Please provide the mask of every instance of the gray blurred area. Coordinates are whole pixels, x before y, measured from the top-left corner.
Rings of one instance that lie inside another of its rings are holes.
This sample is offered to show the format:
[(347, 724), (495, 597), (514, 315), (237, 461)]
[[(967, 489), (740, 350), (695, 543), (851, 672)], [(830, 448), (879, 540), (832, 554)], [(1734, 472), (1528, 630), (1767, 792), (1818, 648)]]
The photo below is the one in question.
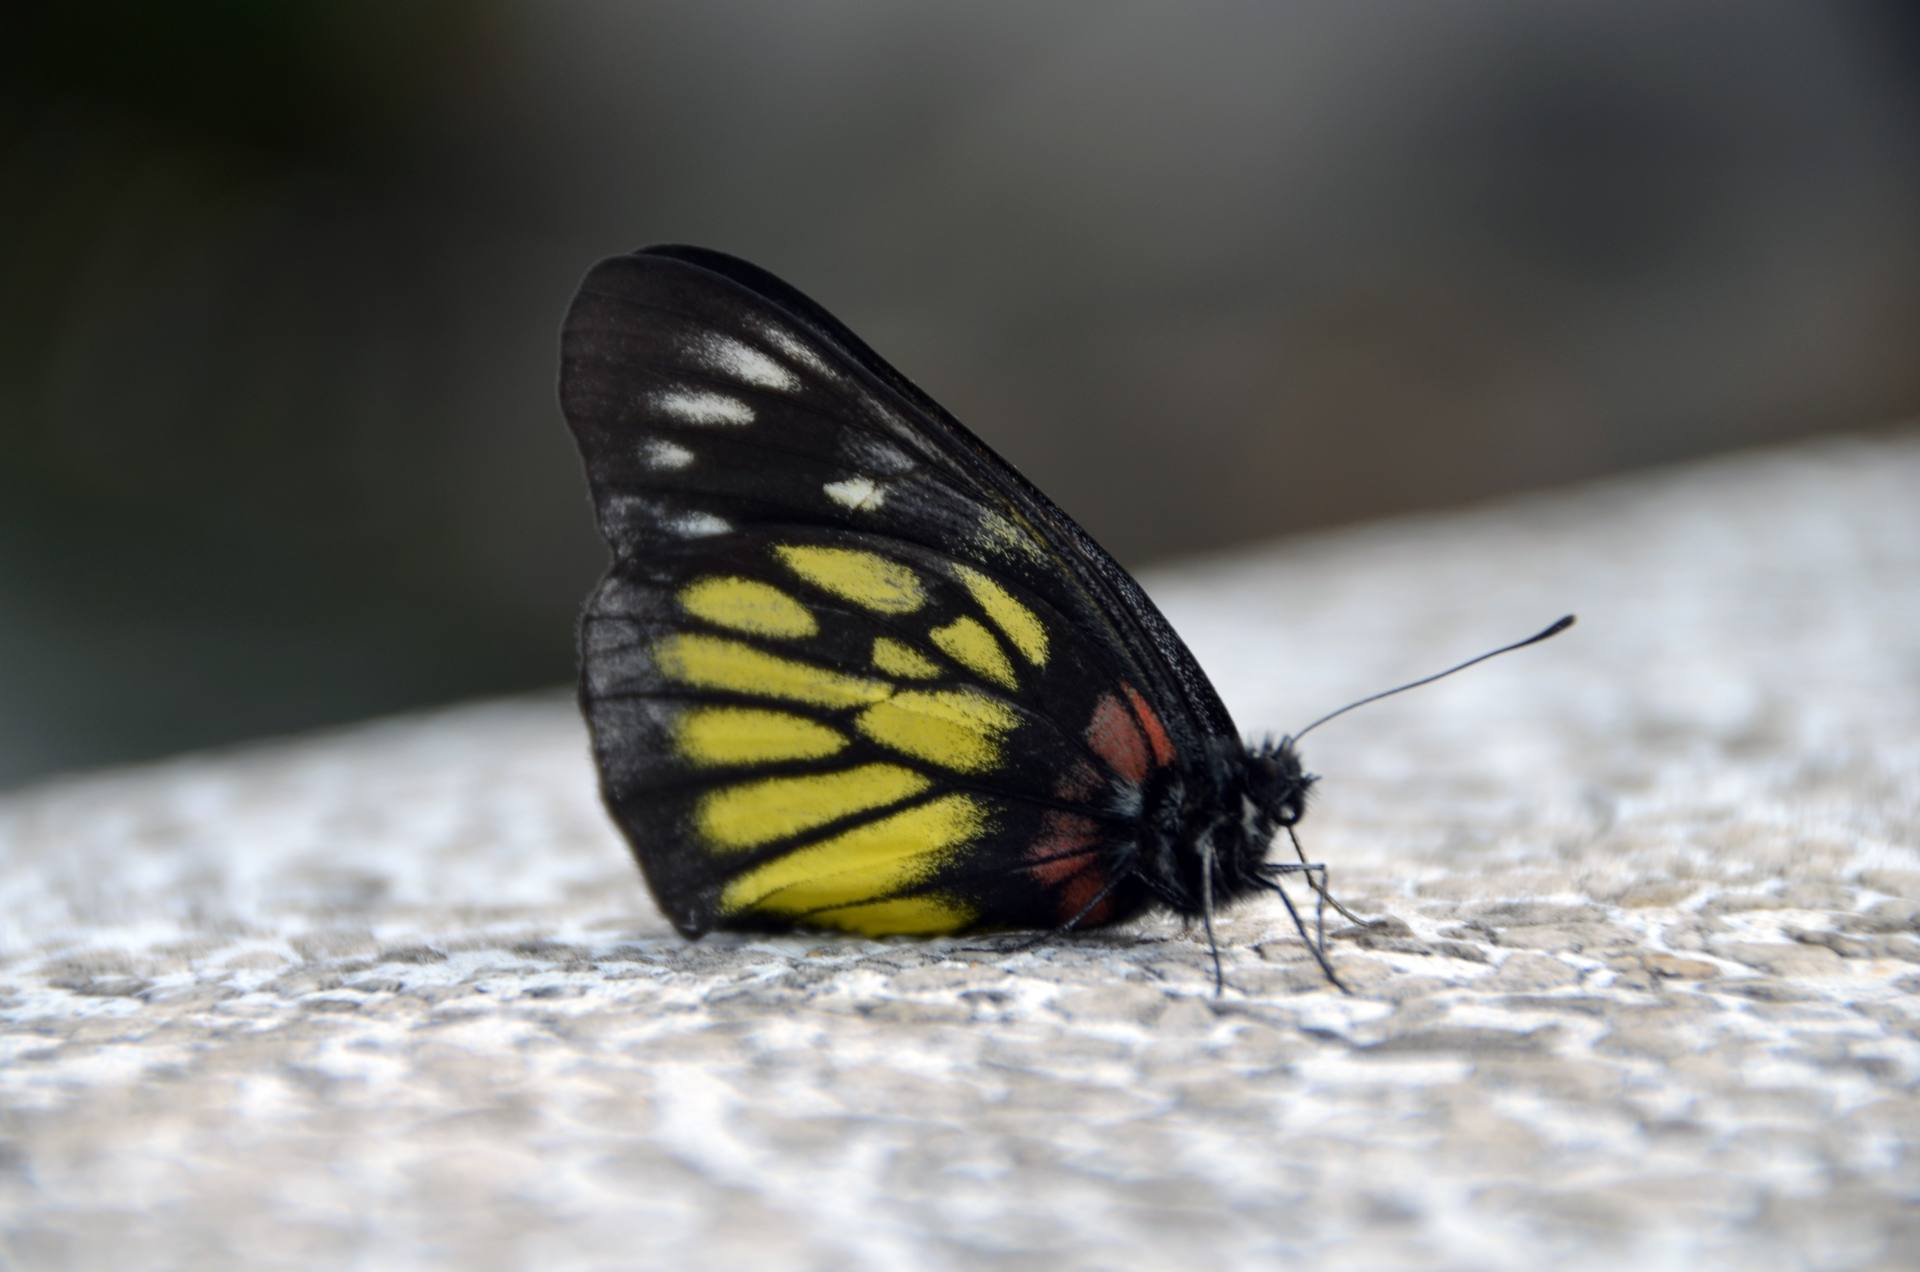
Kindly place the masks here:
[(575, 284), (594, 259), (656, 240), (694, 241), (755, 259), (817, 297), (1047, 489), (1129, 564), (1814, 432), (1893, 425), (1920, 407), (1920, 16), (1905, 4), (894, 4), (234, 4), (30, 6), (7, 43), (0, 166), (0, 782), (569, 678), (572, 612), (604, 560), (553, 392), (556, 325)]

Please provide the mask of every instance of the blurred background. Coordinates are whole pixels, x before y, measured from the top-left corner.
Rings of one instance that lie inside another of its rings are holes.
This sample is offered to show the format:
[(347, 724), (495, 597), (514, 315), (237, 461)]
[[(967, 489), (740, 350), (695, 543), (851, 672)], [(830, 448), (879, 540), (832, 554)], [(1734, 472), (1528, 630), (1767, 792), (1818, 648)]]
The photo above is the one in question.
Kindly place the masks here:
[(592, 261), (655, 240), (693, 241), (753, 258), (813, 294), (1049, 491), (1129, 564), (1807, 434), (1898, 426), (1920, 403), (1920, 9), (1901, 3), (1022, 4), (902, 5), (884, 0), (545, 5), (463, 0), (400, 4), (177, 1), (16, 8), (0, 95), (0, 783), (572, 677), (572, 614), (605, 560), (554, 395), (557, 322)]

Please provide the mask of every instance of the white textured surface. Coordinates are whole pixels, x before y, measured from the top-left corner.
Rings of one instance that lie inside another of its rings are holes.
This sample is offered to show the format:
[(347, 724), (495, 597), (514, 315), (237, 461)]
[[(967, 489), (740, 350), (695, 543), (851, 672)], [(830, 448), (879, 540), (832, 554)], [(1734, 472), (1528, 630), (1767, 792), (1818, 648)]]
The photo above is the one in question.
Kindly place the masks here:
[(1267, 1266), (1292, 1257), (1341, 1266), (1911, 1266), (1920, 1226), (1920, 438), (1752, 456), (1447, 516), (1328, 535), (1158, 578), (1155, 588), (1250, 730), (1294, 728), (1323, 709), (1579, 609), (1583, 624), (1560, 641), (1346, 719), (1311, 739), (1309, 762), (1328, 778), (1303, 832), (1348, 903), (1401, 925), (1335, 943), (1356, 999), (1321, 985), (1276, 905), (1252, 904), (1223, 922), (1231, 992), (1211, 1000), (1201, 946), (1166, 920), (999, 956), (968, 942), (675, 938), (655, 915), (594, 801), (581, 728), (561, 698), (502, 703), (45, 786), (0, 800), (0, 1259), (22, 1266), (407, 1265)]

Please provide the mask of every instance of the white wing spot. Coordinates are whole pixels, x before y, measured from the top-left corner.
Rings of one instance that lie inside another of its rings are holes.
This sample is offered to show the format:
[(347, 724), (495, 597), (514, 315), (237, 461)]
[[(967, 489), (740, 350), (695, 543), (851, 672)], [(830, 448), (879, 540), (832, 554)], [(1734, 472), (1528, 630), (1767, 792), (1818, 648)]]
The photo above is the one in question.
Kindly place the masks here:
[(758, 350), (730, 337), (709, 333), (699, 343), (699, 354), (711, 368), (754, 386), (783, 390), (796, 389), (799, 384), (797, 377), (783, 365)]
[(691, 450), (674, 442), (661, 439), (655, 439), (647, 442), (643, 448), (643, 457), (648, 466), (657, 470), (676, 470), (685, 468), (693, 462), (694, 455)]
[(911, 471), (915, 466), (913, 458), (890, 441), (862, 433), (850, 432), (843, 441), (843, 447), (854, 464), (883, 475), (893, 476)]
[(694, 511), (667, 518), (664, 525), (667, 530), (690, 538), (709, 537), (730, 532), (733, 528), (731, 523), (722, 518), (706, 512)]
[(658, 394), (653, 400), (656, 408), (687, 423), (700, 424), (742, 425), (752, 423), (755, 417), (752, 408), (742, 401), (716, 393), (673, 390)]
[(830, 375), (830, 369), (814, 350), (785, 330), (770, 324), (762, 328), (763, 336), (794, 362), (823, 375)]
[(826, 484), (822, 489), (833, 501), (851, 510), (857, 511), (878, 508), (885, 499), (885, 491), (867, 476), (856, 476), (840, 481)]

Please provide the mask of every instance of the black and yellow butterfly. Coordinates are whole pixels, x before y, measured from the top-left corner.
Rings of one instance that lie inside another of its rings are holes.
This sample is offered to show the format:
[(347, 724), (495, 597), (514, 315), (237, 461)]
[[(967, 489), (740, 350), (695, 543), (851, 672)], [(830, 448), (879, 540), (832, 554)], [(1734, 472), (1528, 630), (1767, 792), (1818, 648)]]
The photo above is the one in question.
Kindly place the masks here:
[(718, 252), (673, 245), (606, 260), (587, 275), (564, 324), (561, 394), (613, 560), (580, 620), (581, 693), (606, 801), (666, 916), (689, 938), (719, 928), (831, 927), (870, 935), (1106, 925), (1159, 905), (1210, 924), (1216, 907), (1317, 867), (1266, 859), (1270, 842), (1300, 819), (1311, 783), (1290, 740), (1249, 747), (1187, 648), (1129, 574), (1041, 492), (819, 306), (763, 270)]

